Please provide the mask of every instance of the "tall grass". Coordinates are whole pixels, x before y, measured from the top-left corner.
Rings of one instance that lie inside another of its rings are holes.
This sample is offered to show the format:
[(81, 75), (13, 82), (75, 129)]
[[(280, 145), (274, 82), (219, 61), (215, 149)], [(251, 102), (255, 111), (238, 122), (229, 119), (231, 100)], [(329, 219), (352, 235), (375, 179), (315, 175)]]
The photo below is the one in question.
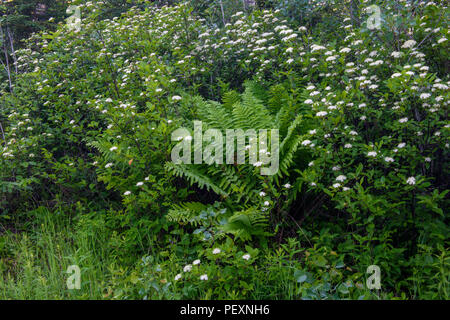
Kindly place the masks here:
[[(65, 214), (51, 211), (41, 208), (32, 212), (34, 224), (28, 233), (17, 233), (7, 232), (0, 236), (0, 299), (101, 299), (105, 297), (104, 288), (107, 288), (107, 280), (110, 268), (114, 267), (115, 255), (108, 245), (110, 235), (101, 218), (96, 219), (79, 217), (77, 221), (73, 221)], [(70, 274), (65, 272), (70, 265), (78, 265), (81, 270), (81, 289), (75, 289), (69, 290), (66, 283)]]

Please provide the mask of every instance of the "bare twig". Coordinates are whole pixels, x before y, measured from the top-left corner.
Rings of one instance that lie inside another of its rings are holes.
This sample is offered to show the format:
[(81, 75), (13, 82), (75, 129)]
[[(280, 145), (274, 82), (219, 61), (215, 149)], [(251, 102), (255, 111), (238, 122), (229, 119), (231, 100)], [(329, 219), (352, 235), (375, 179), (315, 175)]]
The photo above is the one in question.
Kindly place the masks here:
[(3, 128), (1, 122), (0, 123), (0, 128), (2, 135), (2, 137), (6, 145), (6, 140)]
[(225, 21), (225, 17), (223, 5), (222, 0), (219, 0), (219, 2), (221, 10), (222, 16), (222, 20), (225, 27), (226, 22)]
[(18, 73), (17, 60), (17, 59), (13, 43), (13, 36), (12, 32), (11, 32), (9, 27), (7, 27), (7, 30), (8, 36), (10, 40), (10, 44), (12, 52), (12, 56), (14, 60), (15, 73), (17, 74)]
[[(6, 61), (6, 65), (5, 69), (8, 75), (8, 76), (10, 91), (12, 94), (12, 86), (11, 73), (9, 65), (8, 50), (7, 51), (6, 41), (3, 41), (3, 47)], [(4, 38), (3, 28), (0, 25), (0, 36), (3, 40)]]
[(288, 213), (287, 215), (288, 215), (297, 226), (302, 233), (306, 239), (307, 241), (310, 245), (312, 248), (312, 245), (309, 239), (305, 233), (302, 228), (296, 220)]

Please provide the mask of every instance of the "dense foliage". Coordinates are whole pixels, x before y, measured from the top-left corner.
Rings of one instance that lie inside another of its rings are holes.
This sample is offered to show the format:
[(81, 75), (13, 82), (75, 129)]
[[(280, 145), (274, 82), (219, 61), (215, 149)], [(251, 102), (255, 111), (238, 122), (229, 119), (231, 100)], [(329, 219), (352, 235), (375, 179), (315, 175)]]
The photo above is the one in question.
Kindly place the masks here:
[[(83, 15), (80, 31), (71, 30), (61, 21), (54, 32), (40, 32), (28, 38), (26, 47), (17, 51), (17, 73), (13, 90), (4, 84), (0, 104), (1, 141), (0, 158), (0, 274), (0, 295), (7, 298), (224, 299), (445, 299), (449, 298), (448, 213), (449, 202), (448, 43), (448, 9), (445, 1), (224, 1), (219, 4), (199, 0), (168, 5), (135, 0), (126, 10), (110, 11), (111, 3), (76, 1)], [(279, 129), (279, 172), (263, 176), (257, 164), (176, 164), (171, 159), (171, 152), (176, 143), (171, 134), (180, 127), (188, 128), (194, 137), (194, 121), (203, 121), (203, 129)], [(85, 277), (80, 291), (66, 290), (63, 272), (72, 263), (80, 266)], [(368, 290), (366, 268), (377, 264), (381, 270), (381, 290)], [(372, 18), (371, 4), (382, 8), (378, 28), (374, 28)]]

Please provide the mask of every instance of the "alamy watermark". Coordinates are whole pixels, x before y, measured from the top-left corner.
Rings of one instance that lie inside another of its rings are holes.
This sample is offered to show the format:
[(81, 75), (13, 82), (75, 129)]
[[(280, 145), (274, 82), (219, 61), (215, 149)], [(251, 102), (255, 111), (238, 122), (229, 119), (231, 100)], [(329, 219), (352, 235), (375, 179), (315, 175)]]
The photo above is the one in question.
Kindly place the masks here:
[(77, 290), (81, 289), (81, 271), (78, 265), (70, 265), (67, 270), (66, 273), (70, 274), (66, 282), (68, 290), (72, 290), (77, 289)]
[(366, 12), (370, 14), (370, 15), (366, 22), (367, 24), (367, 28), (370, 30), (378, 29), (377, 30), (381, 29), (381, 10), (379, 6), (375, 5), (371, 5), (365, 9)]
[(81, 29), (81, 14), (80, 7), (78, 6), (72, 5), (67, 8), (66, 13), (68, 14), (72, 14), (71, 16), (67, 18), (67, 24), (69, 31), (74, 31), (79, 32)]
[[(208, 129), (203, 134), (203, 128), (202, 121), (194, 121), (194, 135), (192, 137), (189, 129), (183, 127), (175, 130), (172, 134), (172, 141), (179, 141), (172, 150), (171, 155), (172, 161), (176, 164), (200, 164), (205, 163), (209, 165), (216, 164), (223, 164), (225, 155), (225, 163), (231, 165), (238, 165), (245, 164), (248, 152), (249, 163), (256, 167), (261, 167), (260, 171), (261, 175), (274, 175), (278, 172), (279, 166), (279, 129), (270, 129), (270, 136), (268, 135), (269, 129), (259, 129), (258, 132), (253, 129), (225, 129), (225, 140), (221, 130), (217, 129)], [(193, 156), (192, 158), (192, 141), (194, 145)], [(208, 144), (204, 147), (203, 143)]]
[(366, 273), (371, 275), (367, 278), (366, 283), (367, 288), (371, 290), (373, 289), (380, 290), (381, 288), (381, 271), (379, 266), (375, 265), (369, 265), (367, 269)]

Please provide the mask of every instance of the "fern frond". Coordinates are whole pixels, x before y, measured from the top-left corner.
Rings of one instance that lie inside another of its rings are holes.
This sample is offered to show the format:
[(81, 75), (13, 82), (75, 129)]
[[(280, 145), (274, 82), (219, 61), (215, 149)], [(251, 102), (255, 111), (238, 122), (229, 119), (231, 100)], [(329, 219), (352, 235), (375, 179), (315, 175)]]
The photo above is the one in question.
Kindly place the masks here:
[(198, 215), (200, 212), (206, 208), (206, 205), (198, 202), (187, 202), (179, 204), (174, 204), (173, 207), (169, 211), (166, 217), (169, 221), (176, 222), (182, 224), (191, 224), (196, 226), (200, 223)]
[(223, 226), (222, 229), (225, 232), (230, 233), (243, 240), (251, 240), (252, 236), (259, 236), (268, 235), (270, 234), (266, 231), (269, 225), (268, 212), (263, 212), (254, 207), (251, 207), (245, 210), (237, 212), (232, 216), (228, 219), (228, 223)]
[(172, 174), (178, 177), (182, 177), (188, 180), (189, 184), (197, 184), (201, 188), (205, 188), (209, 191), (210, 189), (215, 192), (215, 193), (226, 197), (229, 194), (226, 192), (216, 184), (206, 175), (200, 169), (194, 168), (197, 166), (192, 165), (176, 164), (171, 162), (167, 162), (165, 166), (168, 171)]

